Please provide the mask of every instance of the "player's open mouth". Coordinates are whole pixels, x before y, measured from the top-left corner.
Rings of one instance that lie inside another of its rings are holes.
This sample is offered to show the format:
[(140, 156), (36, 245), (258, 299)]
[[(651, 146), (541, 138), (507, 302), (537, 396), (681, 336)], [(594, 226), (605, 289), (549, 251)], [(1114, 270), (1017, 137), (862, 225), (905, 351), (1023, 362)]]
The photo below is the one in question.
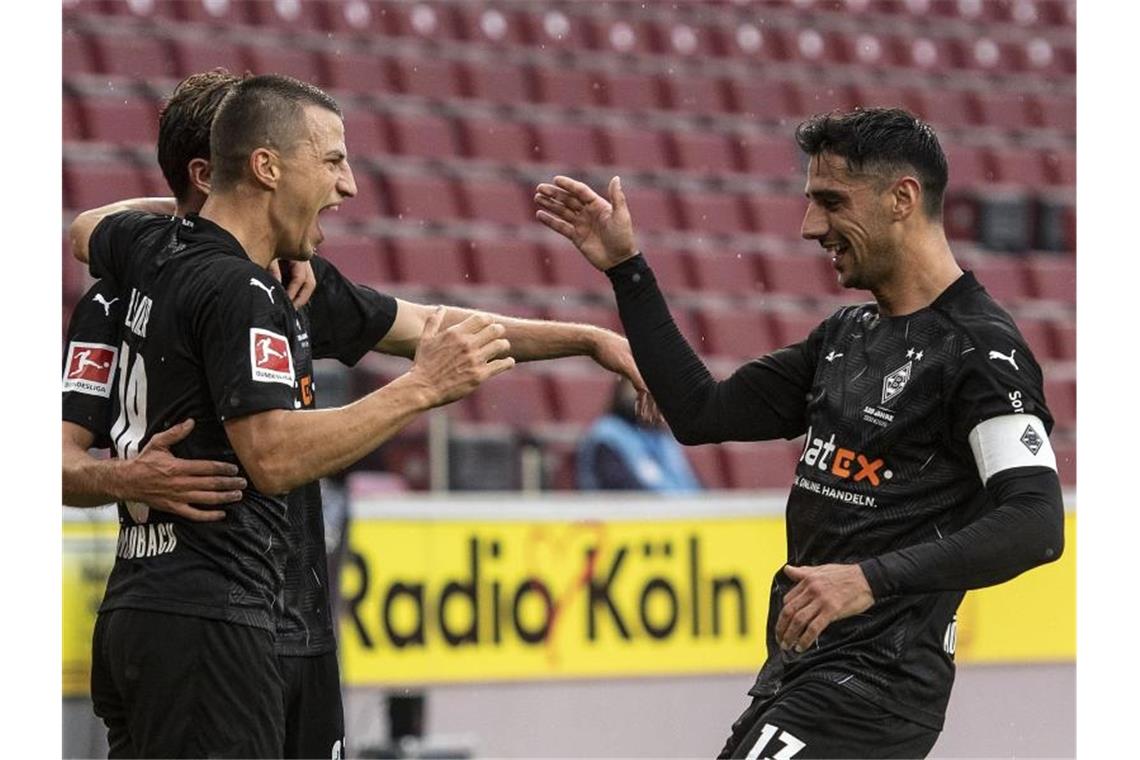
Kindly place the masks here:
[(321, 228), (320, 217), (327, 211), (335, 211), (339, 209), (339, 204), (331, 204), (331, 205), (323, 207), (319, 210), (315, 222), (315, 224), (319, 239), (321, 241), (325, 240), (325, 236), (322, 226)]
[(842, 260), (843, 256), (849, 252), (850, 246), (845, 242), (837, 242), (824, 244), (825, 249), (831, 254), (833, 266), (838, 266)]

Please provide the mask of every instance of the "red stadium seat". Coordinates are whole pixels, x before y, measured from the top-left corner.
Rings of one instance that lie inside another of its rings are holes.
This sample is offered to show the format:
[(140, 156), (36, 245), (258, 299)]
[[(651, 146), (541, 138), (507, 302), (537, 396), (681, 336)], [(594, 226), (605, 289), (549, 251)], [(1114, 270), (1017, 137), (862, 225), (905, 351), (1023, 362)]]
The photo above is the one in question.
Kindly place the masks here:
[(664, 136), (661, 132), (629, 126), (616, 126), (605, 129), (602, 133), (605, 161), (617, 168), (630, 170), (659, 171), (669, 165), (669, 150)]
[(236, 75), (242, 75), (250, 66), (240, 45), (220, 39), (212, 38), (201, 38), (185, 39), (173, 38), (169, 43), (178, 71), (178, 75), (183, 77), (220, 67)]
[(591, 423), (607, 411), (615, 385), (614, 379), (608, 374), (601, 372), (589, 373), (553, 373), (549, 377), (553, 392), (557, 416), (560, 421), (586, 425)]
[(912, 102), (918, 116), (933, 126), (936, 131), (940, 132), (947, 129), (961, 129), (978, 123), (972, 94), (966, 91), (939, 87), (928, 89), (921, 89), (914, 91)]
[[(86, 266), (73, 257), (71, 242), (64, 234), (62, 245), (62, 278), (63, 298), (65, 305), (76, 302), (88, 287), (91, 280)], [(65, 321), (64, 326), (65, 331), (67, 326)]]
[(797, 239), (801, 237), (802, 222), (807, 210), (807, 203), (803, 198), (789, 195), (751, 195), (749, 201), (757, 229), (763, 233), (790, 239)]
[(294, 32), (319, 32), (330, 28), (330, 22), (326, 10), (331, 10), (331, 3), (310, 0), (306, 2), (299, 0), (276, 0), (269, 2), (262, 0), (246, 0), (249, 10), (250, 19), (259, 27)]
[(391, 64), (395, 81), (402, 93), (437, 99), (449, 99), (457, 97), (461, 94), (462, 88), (458, 69), (452, 61), (423, 55), (414, 57), (394, 57)]
[(678, 198), (686, 229), (716, 234), (731, 234), (750, 231), (752, 227), (749, 217), (748, 206), (744, 197), (736, 194), (688, 191), (679, 194)]
[(697, 317), (700, 333), (705, 336), (707, 342), (704, 347), (697, 349), (700, 353), (708, 355), (722, 355), (740, 359), (761, 356), (776, 347), (769, 328), (767, 315), (761, 312), (729, 307), (707, 307), (698, 312)]
[(481, 284), (524, 289), (545, 284), (542, 249), (537, 245), (515, 238), (501, 238), (490, 240), (476, 240), (466, 243), (477, 280)]
[(252, 23), (250, 12), (252, 3), (244, 2), (217, 2), (213, 0), (176, 0), (175, 6), (183, 20), (203, 24), (210, 24), (220, 27), (231, 27), (237, 25), (246, 25)]
[(338, 49), (325, 54), (324, 63), (330, 87), (334, 89), (363, 94), (382, 95), (398, 92), (398, 88), (392, 79), (389, 59), (372, 53)]
[(1073, 361), (1077, 359), (1077, 334), (1075, 322), (1055, 322), (1052, 324), (1053, 330), (1053, 341), (1056, 348), (1055, 355), (1057, 359)]
[(386, 16), (368, 0), (344, 0), (340, 2), (334, 2), (327, 10), (327, 21), (330, 29), (338, 39), (354, 35), (359, 35), (364, 38), (385, 34)]
[(661, 246), (655, 246), (650, 251), (644, 252), (647, 260), (652, 267), (656, 279), (663, 292), (669, 294), (692, 289), (685, 255), (682, 251)]
[(525, 124), (500, 119), (477, 117), (467, 117), (461, 123), (461, 131), (466, 155), (475, 158), (488, 159), (511, 164), (538, 161), (537, 144), (529, 128)]
[(65, 93), (62, 100), (62, 116), (63, 138), (65, 142), (73, 142), (85, 140), (86, 132), (82, 109), (75, 96)]
[(158, 134), (158, 108), (156, 104), (146, 99), (128, 94), (88, 97), (82, 103), (89, 139), (123, 145), (135, 145), (151, 147), (155, 144)]
[(837, 109), (845, 112), (853, 109), (857, 104), (854, 93), (849, 87), (837, 85), (823, 87), (817, 86), (800, 87), (799, 101), (803, 110), (803, 116), (814, 114), (829, 112)]
[(708, 252), (698, 253), (693, 251), (690, 255), (690, 262), (698, 289), (710, 293), (722, 293), (736, 295), (749, 295), (763, 292), (763, 284), (756, 267), (755, 257), (749, 254)]
[(698, 59), (705, 59), (724, 55), (726, 44), (724, 30), (716, 24), (691, 24), (686, 20), (668, 22), (667, 27), (659, 30), (662, 45), (669, 55), (680, 56)]
[(329, 86), (329, 81), (321, 70), (317, 56), (308, 50), (291, 46), (283, 46), (275, 42), (270, 45), (251, 44), (245, 48), (251, 68), (255, 74), (282, 74), (322, 86)]
[(598, 104), (598, 96), (601, 86), (598, 75), (594, 72), (582, 69), (565, 68), (558, 66), (540, 66), (535, 68), (534, 75), (541, 102), (572, 108), (589, 108)]
[(381, 173), (382, 195), (387, 203), (388, 216), (406, 220), (446, 221), (460, 218), (455, 191), (450, 180), (444, 177), (429, 175), (406, 175), (391, 173)]
[(771, 137), (760, 134), (747, 134), (736, 136), (737, 147), (743, 159), (744, 168), (749, 174), (763, 178), (798, 181), (804, 179), (805, 175), (794, 141), (787, 137)]
[(532, 200), (533, 188), (528, 184), (509, 180), (487, 179), (466, 179), (461, 184), (462, 192), (466, 199), (467, 218), (479, 222), (487, 222), (515, 226), (530, 225), (533, 221), (535, 210)]
[(628, 18), (617, 19), (597, 19), (595, 33), (599, 43), (599, 47), (620, 53), (644, 55), (655, 52), (660, 46), (656, 37), (656, 30), (650, 21)]
[(859, 82), (853, 85), (852, 95), (857, 105), (861, 107), (879, 107), (908, 108), (909, 94), (902, 88), (890, 85), (867, 82)]
[(802, 115), (805, 111), (799, 99), (797, 90), (778, 80), (760, 76), (728, 80), (728, 86), (730, 101), (735, 111), (749, 117), (773, 122)]
[(118, 75), (140, 79), (149, 78), (172, 77), (176, 75), (169, 47), (165, 41), (149, 36), (134, 34), (112, 35), (108, 34), (89, 38), (94, 48), (94, 58), (98, 63), (99, 73)]
[(1057, 301), (1068, 304), (1076, 304), (1076, 265), (1072, 257), (1041, 254), (1026, 259), (1026, 267), (1034, 296), (1043, 299)]
[(1076, 98), (1072, 95), (1060, 95), (1038, 94), (1030, 97), (1027, 110), (1032, 123), (1036, 126), (1075, 133), (1076, 127)]
[(1077, 475), (1077, 455), (1075, 439), (1071, 436), (1051, 435), (1050, 441), (1055, 453), (1059, 478), (1064, 487), (1076, 487)]
[(564, 291), (578, 291), (603, 295), (612, 297), (612, 288), (608, 279), (585, 260), (581, 254), (560, 237), (555, 238), (551, 232), (551, 243), (543, 248), (543, 261), (551, 275), (553, 284)]
[(456, 156), (460, 152), (455, 130), (450, 120), (436, 114), (421, 114), (401, 112), (389, 113), (387, 120), (389, 124), (393, 148), (400, 154), (428, 158)]
[(529, 18), (530, 26), (530, 37), (533, 43), (542, 49), (569, 50), (578, 51), (597, 47), (593, 32), (593, 26), (582, 14), (574, 13), (568, 14), (558, 7), (532, 10)]
[(1023, 261), (1018, 257), (1012, 256), (993, 255), (973, 260), (966, 268), (972, 270), (980, 283), (998, 303), (1007, 308), (1024, 300), (1030, 296), (1029, 288), (1024, 273)]
[[(379, 186), (376, 176), (361, 164), (354, 171), (354, 176), (357, 192), (355, 196), (344, 201), (335, 213), (338, 220), (350, 222), (366, 222), (385, 215), (386, 200)], [(350, 155), (353, 144), (349, 143)]]
[(638, 229), (648, 232), (666, 231), (678, 228), (679, 224), (675, 198), (670, 192), (659, 188), (645, 187), (634, 188), (626, 184), (623, 188), (626, 195), (631, 214)]
[(441, 41), (460, 39), (461, 35), (456, 20), (447, 7), (435, 4), (423, 3), (408, 3), (403, 0), (377, 0), (372, 3), (372, 12), (383, 17), (389, 34)]
[(1025, 316), (1021, 316), (1016, 319), (1017, 327), (1039, 363), (1044, 363), (1057, 357), (1053, 347), (1053, 332), (1050, 322), (1045, 319)]
[(807, 254), (763, 253), (760, 259), (767, 292), (816, 298), (826, 298), (838, 290), (835, 284), (835, 272), (831, 265), (830, 258), (824, 255)]
[(492, 63), (469, 62), (465, 64), (465, 84), (464, 93), (470, 97), (502, 104), (515, 104), (528, 102), (535, 99), (531, 73), (526, 67), (499, 60)]
[(554, 122), (534, 124), (541, 161), (565, 167), (592, 167), (602, 163), (597, 131), (594, 127), (582, 124)]
[(96, 70), (96, 66), (92, 62), (92, 55), (89, 49), (89, 43), (86, 37), (71, 30), (65, 30), (62, 36), (62, 71), (65, 77), (75, 74), (85, 74)]
[(392, 256), (393, 274), (403, 283), (417, 284), (429, 287), (460, 286), (473, 284), (475, 279), (458, 242), (448, 238), (433, 237), (429, 238), (395, 238), (390, 241), (389, 248)]
[(63, 171), (64, 207), (71, 210), (82, 211), (98, 207), (119, 200), (144, 196), (145, 191), (140, 174), (133, 165), (125, 163), (64, 163)]
[(733, 151), (732, 140), (729, 136), (713, 132), (695, 131), (677, 131), (672, 133), (679, 167), (688, 170), (712, 174), (738, 171), (739, 163)]
[(1036, 188), (1048, 183), (1043, 157), (1039, 151), (1030, 148), (1010, 148), (994, 149), (989, 155), (995, 182), (1021, 186), (1029, 188)]
[(770, 441), (762, 443), (746, 443), (730, 442), (721, 445), (728, 474), (729, 487), (737, 489), (790, 489), (794, 478), (794, 472), (801, 450), (796, 444), (784, 441)]
[(1045, 379), (1044, 384), (1044, 392), (1047, 405), (1054, 418), (1056, 428), (1061, 431), (1072, 432), (1076, 430), (1077, 418), (1077, 407), (1076, 384), (1073, 380), (1055, 380)]
[(638, 111), (658, 109), (665, 107), (665, 98), (661, 81), (653, 75), (627, 71), (605, 72), (600, 82), (601, 94), (601, 102), (612, 108), (628, 111)]
[(952, 143), (942, 145), (947, 159), (949, 178), (948, 186), (956, 190), (963, 190), (975, 188), (993, 181), (993, 175), (987, 164), (984, 151), (976, 147)]
[(331, 234), (321, 245), (319, 249), (320, 255), (334, 264), (341, 273), (351, 281), (381, 289), (394, 280), (388, 266), (388, 258), (382, 242), (375, 238), (359, 235), (344, 236)]
[(1013, 131), (1024, 131), (1029, 125), (1029, 120), (1027, 112), (1026, 95), (1022, 93), (994, 90), (977, 93), (976, 99), (980, 121), (983, 125), (998, 127), (1004, 130)]
[(371, 156), (393, 152), (383, 118), (366, 107), (362, 108), (343, 105), (346, 144), (349, 152), (350, 160), (362, 156)]
[(789, 346), (804, 341), (817, 326), (829, 316), (830, 311), (824, 310), (816, 311), (782, 311), (774, 313), (771, 318), (774, 342), (773, 348)]
[(529, 31), (526, 15), (522, 10), (485, 6), (481, 4), (459, 4), (454, 7), (457, 27), (462, 33), (465, 39), (482, 44), (505, 45), (520, 45), (526, 43)]
[(145, 164), (138, 169), (142, 178), (145, 195), (152, 197), (166, 197), (171, 196), (172, 192), (160, 167), (156, 164)]
[(1047, 175), (1051, 184), (1075, 187), (1077, 178), (1077, 164), (1075, 152), (1056, 149), (1044, 152), (1043, 157)]
[(772, 26), (745, 21), (743, 23), (731, 25), (724, 29), (725, 39), (724, 51), (727, 56), (759, 63), (784, 60), (787, 56), (782, 35), (778, 34)]
[(716, 77), (678, 74), (664, 80), (664, 89), (665, 101), (672, 110), (702, 114), (713, 114), (731, 111), (727, 87), (723, 79)]
[(470, 395), (481, 421), (503, 423), (519, 428), (531, 427), (536, 423), (550, 422), (555, 419), (550, 399), (541, 376), (524, 369), (505, 373), (490, 379)]
[(724, 489), (728, 487), (728, 479), (726, 475), (720, 445), (687, 446), (683, 450), (698, 479), (705, 489)]

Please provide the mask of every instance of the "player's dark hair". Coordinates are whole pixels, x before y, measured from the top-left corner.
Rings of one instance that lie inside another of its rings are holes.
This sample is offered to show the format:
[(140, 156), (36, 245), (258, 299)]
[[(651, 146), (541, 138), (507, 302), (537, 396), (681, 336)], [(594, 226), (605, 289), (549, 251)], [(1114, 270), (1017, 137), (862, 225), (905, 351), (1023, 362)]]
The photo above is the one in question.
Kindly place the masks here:
[(336, 101), (319, 88), (288, 76), (271, 74), (246, 78), (233, 87), (220, 105), (211, 130), (211, 185), (220, 190), (232, 187), (242, 176), (250, 154), (261, 146), (283, 151), (295, 144), (302, 126), (301, 115), (305, 107), (312, 105), (330, 110), (343, 118), (343, 114)]
[(241, 79), (222, 68), (217, 68), (210, 71), (191, 75), (181, 81), (160, 111), (157, 150), (158, 162), (168, 185), (179, 203), (186, 201), (191, 187), (188, 165), (195, 158), (210, 159), (210, 129), (217, 108), (231, 87)]
[(827, 152), (844, 158), (848, 171), (873, 175), (885, 180), (894, 180), (901, 172), (914, 171), (922, 187), (925, 214), (932, 220), (941, 220), (943, 198), (948, 178), (947, 161), (933, 128), (907, 111), (897, 108), (866, 108), (844, 113), (834, 112), (814, 116), (798, 125), (795, 132), (795, 138), (800, 148), (811, 158)]

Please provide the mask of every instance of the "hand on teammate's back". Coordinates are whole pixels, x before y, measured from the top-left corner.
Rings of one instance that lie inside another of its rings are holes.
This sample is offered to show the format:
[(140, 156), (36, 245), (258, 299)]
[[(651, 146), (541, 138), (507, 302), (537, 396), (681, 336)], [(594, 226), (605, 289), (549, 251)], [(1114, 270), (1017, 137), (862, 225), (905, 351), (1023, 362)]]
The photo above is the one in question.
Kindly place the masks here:
[(611, 178), (608, 189), (610, 201), (602, 197), (584, 183), (565, 176), (555, 176), (553, 184), (543, 183), (538, 185), (534, 199), (540, 210), (536, 212), (536, 218), (545, 225), (570, 240), (594, 267), (604, 271), (635, 255), (637, 248), (629, 209), (618, 177)]
[(127, 461), (133, 472), (132, 487), (140, 501), (158, 510), (178, 515), (190, 521), (201, 522), (219, 521), (225, 517), (225, 511), (204, 508), (238, 502), (247, 483), (245, 479), (238, 476), (238, 467), (232, 463), (204, 460), (182, 459), (171, 454), (170, 448), (188, 436), (194, 427), (194, 419), (187, 419), (181, 423), (154, 435), (138, 456)]
[(431, 394), (432, 406), (441, 406), (466, 396), (486, 380), (514, 366), (514, 358), (508, 355), (511, 343), (502, 337), (506, 329), (486, 314), (475, 314), (455, 325), (441, 330), (445, 309), (440, 306), (426, 320), (416, 352), (412, 372), (422, 378)]

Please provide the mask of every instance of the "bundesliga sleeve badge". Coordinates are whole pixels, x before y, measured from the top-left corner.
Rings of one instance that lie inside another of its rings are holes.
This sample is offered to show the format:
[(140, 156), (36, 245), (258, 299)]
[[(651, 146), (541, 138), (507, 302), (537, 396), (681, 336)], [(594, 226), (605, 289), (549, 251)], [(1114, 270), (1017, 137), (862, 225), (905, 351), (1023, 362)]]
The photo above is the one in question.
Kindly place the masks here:
[(289, 343), (286, 337), (271, 331), (259, 328), (250, 328), (250, 356), (252, 379), (261, 382), (286, 384), (292, 388), (295, 379)]
[(73, 341), (69, 345), (67, 364), (63, 378), (63, 392), (77, 392), (106, 398), (110, 397), (113, 373), (119, 351), (110, 345)]

